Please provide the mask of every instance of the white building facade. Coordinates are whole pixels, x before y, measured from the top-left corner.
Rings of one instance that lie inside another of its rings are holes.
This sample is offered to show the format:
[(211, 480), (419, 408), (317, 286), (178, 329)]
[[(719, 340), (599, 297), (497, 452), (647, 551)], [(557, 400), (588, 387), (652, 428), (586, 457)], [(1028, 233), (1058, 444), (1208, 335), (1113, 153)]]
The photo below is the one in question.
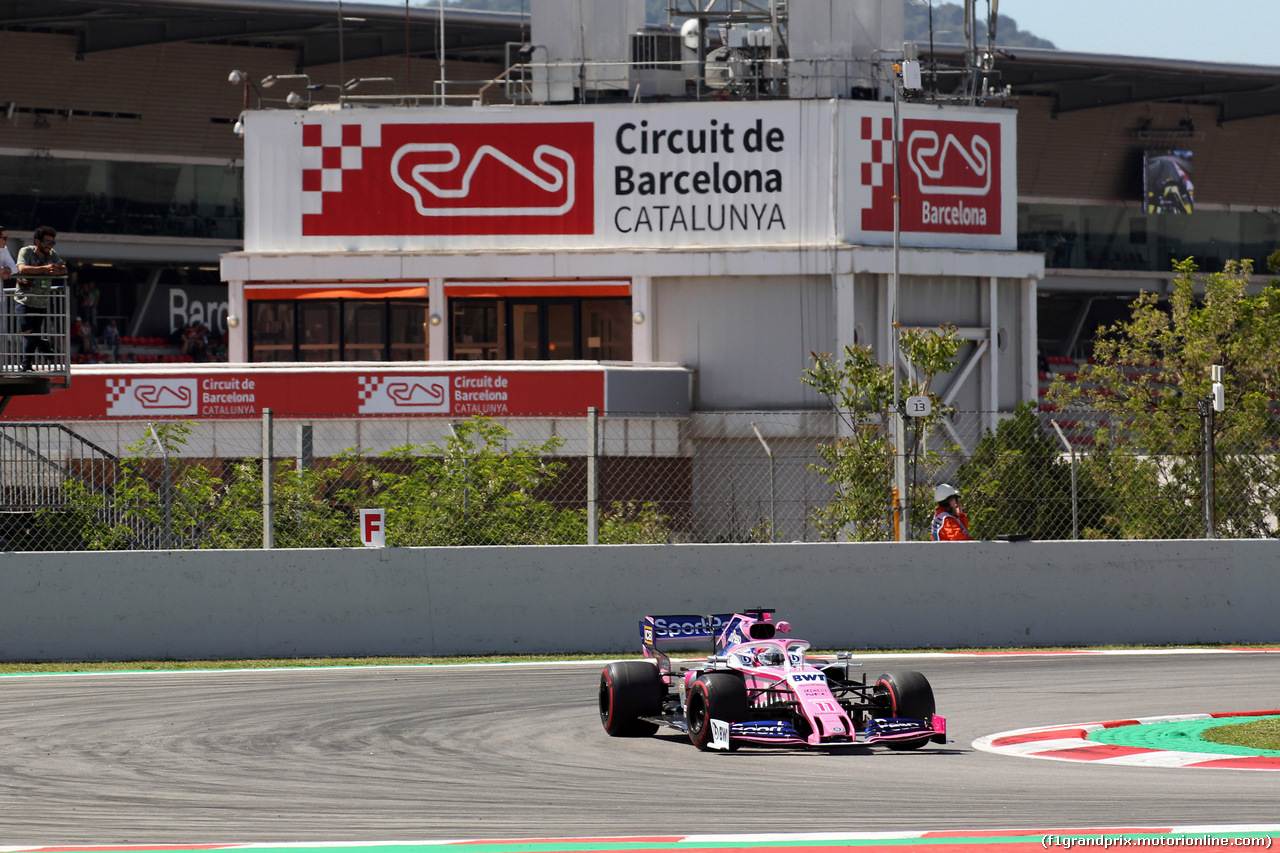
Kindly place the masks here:
[[(894, 104), (874, 100), (790, 100), (456, 108), (398, 108), (252, 112), (245, 114), (246, 250), (224, 256), (221, 271), (229, 287), (231, 361), (314, 360), (360, 360), (351, 330), (362, 303), (406, 299), (423, 344), (409, 357), (428, 361), (597, 359), (684, 366), (694, 373), (693, 410), (805, 409), (824, 405), (799, 379), (814, 354), (860, 343), (888, 353), (895, 291), (900, 326), (956, 325), (968, 342), (941, 396), (966, 411), (997, 412), (1036, 396), (1035, 295), (1044, 257), (1016, 251), (1016, 116), (1012, 110), (901, 104), (897, 167), (901, 181), (900, 250), (894, 250)], [(312, 339), (307, 320), (337, 295), (344, 303), (325, 309)]]

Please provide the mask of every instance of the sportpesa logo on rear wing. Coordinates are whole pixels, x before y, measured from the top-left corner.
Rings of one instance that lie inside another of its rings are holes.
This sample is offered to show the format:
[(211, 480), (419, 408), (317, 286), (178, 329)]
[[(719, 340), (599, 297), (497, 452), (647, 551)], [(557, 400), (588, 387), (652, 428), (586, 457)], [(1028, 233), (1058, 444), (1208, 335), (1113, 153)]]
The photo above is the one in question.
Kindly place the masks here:
[(719, 614), (710, 616), (696, 615), (646, 616), (639, 623), (642, 641), (646, 647), (655, 648), (660, 644), (668, 645), (710, 641), (714, 636), (718, 636), (733, 617), (733, 614)]

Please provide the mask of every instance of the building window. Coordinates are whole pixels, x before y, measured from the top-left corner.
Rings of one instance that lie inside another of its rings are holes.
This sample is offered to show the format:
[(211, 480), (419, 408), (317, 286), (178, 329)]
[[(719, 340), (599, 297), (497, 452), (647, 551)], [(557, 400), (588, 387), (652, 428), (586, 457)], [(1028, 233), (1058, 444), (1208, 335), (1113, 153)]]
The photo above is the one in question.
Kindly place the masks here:
[(630, 360), (632, 343), (630, 316), (631, 305), (629, 297), (578, 298), (574, 297), (508, 297), (504, 298), (455, 298), (451, 300), (451, 358), (455, 360), (560, 360), (585, 359)]
[(402, 299), (309, 299), (305, 300), (256, 300), (251, 302), (249, 336), (250, 362), (281, 361), (333, 362), (340, 361), (423, 361), (428, 359), (429, 306), (426, 300)]
[(584, 299), (582, 303), (581, 348), (584, 358), (596, 360), (607, 360), (630, 361), (632, 357), (632, 324), (630, 299)]
[(487, 299), (455, 299), (451, 301), (452, 311), (451, 336), (453, 360), (495, 360), (503, 357), (505, 350), (503, 342), (505, 335), (505, 317), (500, 324), (499, 300)]
[(382, 361), (387, 359), (386, 346), (387, 340), (386, 325), (387, 305), (382, 301), (352, 301), (343, 302), (343, 344), (342, 353), (344, 361)]
[[(449, 358), (456, 360), (630, 360), (632, 344), (631, 302), (629, 297), (520, 297), (494, 298), (454, 298), (450, 301)], [(424, 361), (429, 359), (430, 306), (426, 299), (368, 299), (251, 300), (249, 313), (249, 359), (253, 362)]]
[(298, 306), (299, 356), (297, 360), (309, 362), (329, 362), (341, 360), (341, 326), (338, 321), (340, 314), (340, 303), (325, 300), (302, 301)]
[(250, 318), (251, 361), (296, 361), (296, 331), (295, 312), (296, 302), (253, 302)]
[(428, 359), (428, 336), (430, 312), (427, 301), (390, 301), (389, 305), (390, 325), (390, 358), (394, 361), (423, 361)]

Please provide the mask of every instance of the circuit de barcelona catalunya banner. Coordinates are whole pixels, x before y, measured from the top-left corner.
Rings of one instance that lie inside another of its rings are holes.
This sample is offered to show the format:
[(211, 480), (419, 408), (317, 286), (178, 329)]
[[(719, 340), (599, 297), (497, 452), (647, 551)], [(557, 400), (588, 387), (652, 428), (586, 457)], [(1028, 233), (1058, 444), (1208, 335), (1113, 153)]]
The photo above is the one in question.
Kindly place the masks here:
[[(538, 107), (432, 108), (250, 112), (246, 118), (246, 251), (392, 251), (765, 245), (842, 242), (881, 245), (893, 242), (893, 107), (876, 101), (794, 101)], [(1016, 245), (1015, 114), (1009, 110), (903, 105), (898, 151), (902, 187), (901, 233), (904, 246), (1011, 250)]]
[(70, 388), (45, 396), (14, 397), (3, 415), (6, 420), (145, 419), (226, 417), (241, 418), (258, 416), (265, 407), (281, 413), (335, 416), (448, 416), (453, 417), (563, 414), (584, 417), (588, 407), (604, 407), (604, 372), (594, 365), (581, 369), (443, 367), (424, 364), (410, 368), (377, 366), (316, 368), (239, 365), (202, 366), (195, 370), (133, 368), (125, 366), (76, 369)]

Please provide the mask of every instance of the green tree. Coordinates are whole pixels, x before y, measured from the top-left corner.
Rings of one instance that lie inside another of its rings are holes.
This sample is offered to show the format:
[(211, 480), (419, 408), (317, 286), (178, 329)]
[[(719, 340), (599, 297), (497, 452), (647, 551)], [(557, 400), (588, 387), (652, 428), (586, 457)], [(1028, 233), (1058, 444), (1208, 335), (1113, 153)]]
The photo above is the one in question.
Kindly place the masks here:
[[(295, 471), (291, 462), (278, 462), (273, 469), (273, 544), (280, 548), (358, 546), (356, 509), (383, 508), (387, 512), (388, 545), (416, 546), (437, 545), (577, 544), (587, 542), (586, 510), (556, 506), (537, 495), (553, 487), (566, 465), (551, 459), (562, 440), (510, 445), (511, 432), (490, 419), (476, 418), (459, 424), (445, 445), (402, 446), (372, 458), (348, 451), (318, 470)], [(67, 548), (110, 549), (173, 548), (257, 548), (262, 544), (262, 463), (254, 458), (235, 462), (178, 460), (192, 428), (189, 423), (154, 424), (120, 461), (113, 484), (98, 491), (75, 479), (63, 483), (65, 506), (40, 513), (38, 520), (47, 537)], [(600, 512), (599, 539), (602, 544), (667, 541), (667, 521), (652, 504), (616, 503)]]
[[(846, 346), (841, 356), (811, 353), (813, 365), (804, 371), (801, 380), (828, 399), (837, 414), (840, 434), (833, 442), (818, 447), (822, 464), (814, 466), (836, 490), (832, 501), (813, 510), (814, 524), (826, 539), (848, 538), (859, 542), (892, 539), (892, 487), (894, 456), (887, 415), (893, 404), (894, 381), (891, 367), (878, 363), (871, 347)], [(906, 330), (900, 336), (901, 353), (913, 369), (909, 378), (900, 382), (900, 397), (929, 396), (933, 404), (930, 416), (910, 419), (906, 451), (914, 476), (911, 483), (912, 530), (926, 530), (932, 508), (931, 493), (934, 472), (940, 463), (939, 448), (926, 449), (925, 438), (935, 433), (942, 419), (953, 412), (930, 390), (935, 376), (952, 371), (962, 342), (954, 326), (943, 326), (935, 330)]]
[[(275, 548), (355, 547), (360, 544), (355, 513), (333, 498), (334, 485), (342, 475), (339, 469), (306, 470), (298, 471), (292, 461), (277, 461), (273, 467), (272, 516), (272, 541)], [(244, 459), (233, 464), (219, 491), (219, 500), (209, 513), (206, 540), (200, 547), (227, 548), (256, 548), (262, 545), (262, 460)]]
[[(351, 455), (345, 457), (344, 486), (336, 491), (336, 499), (346, 507), (385, 508), (389, 546), (457, 545), (583, 544), (587, 541), (586, 510), (556, 506), (538, 495), (551, 489), (565, 469), (565, 464), (551, 458), (564, 441), (557, 436), (540, 443), (510, 443), (512, 433), (493, 419), (477, 417), (458, 424), (444, 445), (398, 446), (372, 459)], [(652, 505), (614, 504), (599, 514), (599, 541), (604, 544), (666, 541), (666, 521)]]
[(1225, 368), (1226, 410), (1214, 416), (1217, 534), (1225, 536), (1271, 536), (1277, 533), (1276, 515), (1280, 507), (1275, 443), (1280, 437), (1280, 426), (1269, 405), (1280, 395), (1280, 290), (1275, 279), (1259, 292), (1251, 292), (1252, 262), (1229, 261), (1222, 272), (1199, 275), (1192, 259), (1175, 262), (1173, 290), (1167, 306), (1147, 292), (1134, 301), (1130, 317), (1100, 331), (1094, 343), (1094, 362), (1082, 367), (1075, 382), (1055, 381), (1048, 399), (1062, 408), (1100, 412), (1105, 425), (1095, 433), (1098, 451), (1087, 456), (1087, 466), (1102, 468), (1090, 476), (1113, 492), (1110, 528), (1117, 536), (1169, 538), (1200, 534), (1204, 403), (1211, 394), (1211, 366), (1221, 364)]
[(63, 483), (64, 507), (58, 510), (41, 510), (36, 521), (52, 541), (61, 542), (63, 547), (99, 550), (169, 547), (196, 547), (203, 539), (206, 511), (216, 500), (218, 482), (208, 468), (198, 465), (166, 464), (161, 460), (178, 456), (192, 429), (191, 422), (163, 422), (149, 425), (144, 437), (128, 448), (115, 473), (114, 483), (107, 490), (95, 490), (79, 480), (69, 479)]
[[(971, 456), (960, 465), (955, 478), (970, 520), (969, 531), (976, 539), (992, 539), (1001, 534), (1020, 533), (1039, 539), (1070, 538), (1072, 529), (1070, 497), (1070, 464), (1061, 458), (1061, 450), (1046, 434), (1032, 402), (1019, 405), (1012, 417), (1001, 422), (995, 431), (986, 433)], [(1096, 501), (1090, 498), (1079, 503), (1097, 513)], [(1091, 491), (1078, 485), (1078, 493), (1091, 495)]]

